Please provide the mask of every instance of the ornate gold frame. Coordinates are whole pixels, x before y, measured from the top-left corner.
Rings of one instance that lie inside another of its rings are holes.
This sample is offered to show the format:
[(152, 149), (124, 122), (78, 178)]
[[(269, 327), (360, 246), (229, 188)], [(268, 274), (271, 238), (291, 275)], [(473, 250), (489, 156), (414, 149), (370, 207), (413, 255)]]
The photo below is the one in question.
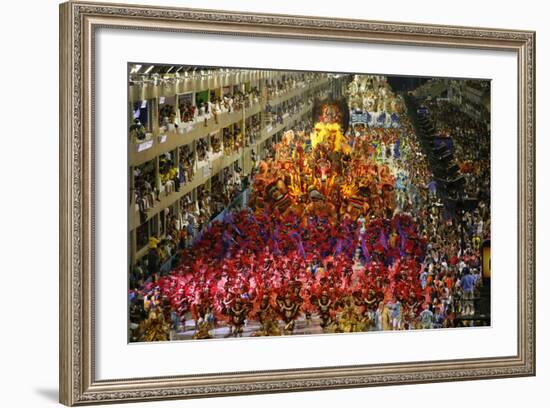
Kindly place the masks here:
[[(69, 2), (60, 5), (60, 401), (67, 405), (276, 392), (459, 380), (528, 376), (535, 374), (535, 32), (523, 31), (310, 17), (241, 13), (237, 12)], [(94, 198), (93, 59), (94, 33), (97, 28), (106, 26), (149, 30), (180, 31), (221, 34), (366, 42), (407, 45), (421, 45), (513, 51), (517, 53), (518, 69), (518, 288), (518, 348), (517, 355), (489, 358), (360, 366), (331, 367), (231, 374), (220, 374), (154, 378), (120, 379), (97, 381), (94, 374), (94, 325), (93, 309), (94, 255)]]

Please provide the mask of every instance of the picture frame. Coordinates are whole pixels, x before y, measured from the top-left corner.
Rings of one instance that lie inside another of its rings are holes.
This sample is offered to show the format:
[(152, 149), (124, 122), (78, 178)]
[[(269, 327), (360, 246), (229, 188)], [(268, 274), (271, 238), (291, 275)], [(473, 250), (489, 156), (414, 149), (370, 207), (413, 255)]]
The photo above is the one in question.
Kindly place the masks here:
[[(535, 32), (527, 31), (339, 19), (131, 5), (111, 5), (71, 1), (60, 5), (60, 301), (60, 402), (69, 406), (85, 404), (269, 393), (432, 382), (514, 377), (535, 375)], [(121, 30), (132, 29), (148, 32), (178, 32), (283, 39), (321, 40), (339, 43), (369, 43), (381, 45), (421, 46), (513, 52), (517, 57), (517, 161), (518, 212), (517, 280), (517, 354), (477, 358), (350, 365), (174, 376), (104, 379), (96, 378), (95, 312), (96, 256), (95, 206), (96, 190), (102, 187), (95, 184), (96, 159), (95, 152), (95, 50), (96, 30), (107, 27)]]

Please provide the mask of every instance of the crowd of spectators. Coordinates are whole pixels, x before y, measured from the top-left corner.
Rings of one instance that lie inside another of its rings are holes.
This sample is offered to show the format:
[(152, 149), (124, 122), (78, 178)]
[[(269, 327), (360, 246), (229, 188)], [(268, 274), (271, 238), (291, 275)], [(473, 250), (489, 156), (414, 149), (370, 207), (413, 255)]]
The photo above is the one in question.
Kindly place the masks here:
[(430, 101), (426, 103), (429, 110), (431, 119), (434, 123), (437, 134), (451, 139), (454, 151), (454, 156), (461, 173), (466, 178), (465, 189), (468, 196), (482, 201), (486, 211), (489, 209), (490, 187), (490, 137), (489, 124), (484, 121), (472, 117), (463, 111), (455, 104), (445, 101)]
[[(406, 208), (416, 214), (421, 229), (428, 240), (427, 252), (421, 277), (423, 287), (430, 296), (431, 301), (425, 316), (433, 320), (434, 327), (474, 324), (473, 316), (476, 312), (473, 299), (479, 299), (483, 283), (481, 257), (482, 244), (490, 239), (490, 138), (487, 123), (471, 118), (460, 110), (458, 106), (446, 101), (424, 101), (439, 136), (451, 138), (454, 151), (454, 156), (467, 180), (465, 188), (468, 197), (474, 200), (475, 204), (472, 208), (455, 207), (453, 211), (443, 204), (446, 198), (432, 188), (433, 175), (409, 122), (405, 120), (402, 143), (405, 147), (404, 154), (407, 168), (406, 175), (409, 180), (407, 184), (422, 187), (417, 190), (419, 200), (409, 199)], [(478, 323), (487, 324), (486, 320)]]

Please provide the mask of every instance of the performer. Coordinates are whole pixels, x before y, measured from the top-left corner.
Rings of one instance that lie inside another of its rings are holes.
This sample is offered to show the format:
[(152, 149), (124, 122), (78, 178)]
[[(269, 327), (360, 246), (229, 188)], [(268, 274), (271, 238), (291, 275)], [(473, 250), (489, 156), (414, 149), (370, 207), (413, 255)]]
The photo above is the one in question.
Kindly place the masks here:
[(327, 290), (323, 290), (320, 297), (318, 299), (314, 299), (314, 305), (317, 306), (321, 320), (320, 324), (323, 331), (326, 331), (332, 322), (331, 316), (331, 312), (333, 309), (333, 301), (329, 298)]
[(378, 302), (379, 301), (373, 288), (369, 288), (367, 296), (362, 301), (364, 308), (365, 321), (367, 330), (375, 328), (376, 314), (376, 310)]
[(270, 300), (269, 295), (265, 294), (260, 302), (259, 309), (256, 315), (258, 320), (260, 323), (260, 330), (255, 334), (261, 336), (269, 336), (280, 335), (280, 331), (277, 324), (276, 313), (271, 304)]
[(291, 295), (288, 291), (284, 298), (285, 299), (277, 298), (277, 304), (284, 323), (283, 333), (286, 335), (290, 335), (294, 332), (295, 322), (299, 315), (300, 305), (298, 301), (291, 299)]
[(417, 298), (416, 293), (411, 289), (407, 300), (404, 306), (404, 325), (406, 329), (416, 329), (416, 322), (417, 312), (420, 302)]
[(164, 315), (160, 307), (155, 307), (150, 309), (148, 315), (147, 319), (143, 321), (140, 328), (141, 336), (141, 341), (147, 342), (160, 341), (165, 341), (169, 340), (169, 324), (165, 323)]
[(234, 305), (225, 310), (227, 314), (230, 318), (230, 322), (231, 328), (230, 334), (234, 337), (242, 337), (243, 333), (243, 327), (247, 318), (249, 310), (249, 304), (243, 304), (243, 300), (241, 297), (237, 297), (234, 302)]
[(347, 296), (343, 301), (344, 308), (339, 318), (338, 324), (338, 328), (340, 332), (348, 333), (351, 332), (364, 331), (364, 322), (357, 310), (355, 302), (355, 298), (352, 296)]

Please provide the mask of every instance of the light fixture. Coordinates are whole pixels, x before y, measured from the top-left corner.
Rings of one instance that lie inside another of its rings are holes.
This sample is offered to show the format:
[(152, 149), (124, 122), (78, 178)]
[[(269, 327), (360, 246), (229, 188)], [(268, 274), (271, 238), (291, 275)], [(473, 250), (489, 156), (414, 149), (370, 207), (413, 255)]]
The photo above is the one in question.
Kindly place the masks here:
[(171, 66), (166, 72), (166, 74), (170, 73), (174, 67), (175, 66)]
[(154, 65), (150, 65), (152, 66), (149, 66), (145, 72), (144, 73), (144, 74), (148, 74), (154, 67)]
[(130, 74), (136, 74), (138, 73), (142, 66), (142, 65), (137, 64), (133, 66), (130, 72)]

